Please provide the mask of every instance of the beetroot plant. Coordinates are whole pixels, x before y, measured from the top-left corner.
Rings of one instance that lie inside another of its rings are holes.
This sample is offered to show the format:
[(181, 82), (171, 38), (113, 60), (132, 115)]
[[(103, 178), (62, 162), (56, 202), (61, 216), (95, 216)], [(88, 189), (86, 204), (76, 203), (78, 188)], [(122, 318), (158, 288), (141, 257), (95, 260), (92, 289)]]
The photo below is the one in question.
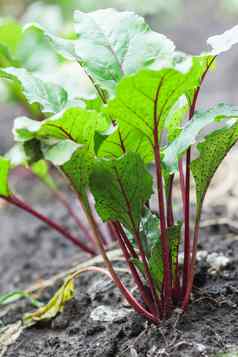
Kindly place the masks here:
[[(217, 56), (228, 50), (237, 42), (238, 28), (235, 27), (221, 35), (210, 37), (207, 42), (210, 47), (208, 51), (196, 56), (187, 55), (176, 51), (172, 41), (149, 28), (142, 18), (130, 12), (119, 12), (109, 9), (89, 13), (75, 12), (75, 36), (71, 39), (59, 38), (33, 23), (27, 27), (38, 31), (46, 38), (65, 61), (75, 61), (85, 72), (94, 87), (94, 95), (90, 98), (75, 88), (75, 97), (70, 97), (65, 88), (45, 81), (22, 68), (14, 67), (0, 68), (1, 77), (18, 84), (29, 104), (38, 103), (45, 118), (41, 121), (26, 117), (20, 117), (15, 120), (13, 131), (16, 145), (0, 162), (0, 194), (3, 199), (26, 210), (31, 210), (11, 192), (8, 183), (9, 170), (18, 163), (30, 166), (48, 162), (57, 167), (74, 190), (80, 202), (91, 232), (84, 243), (91, 253), (99, 252), (113, 280), (130, 305), (139, 313), (155, 324), (168, 317), (176, 307), (185, 310), (189, 302), (194, 278), (200, 218), (205, 195), (217, 168), (238, 139), (238, 107), (224, 104), (217, 104), (207, 110), (197, 110), (197, 102), (202, 85), (209, 71), (214, 70)], [(110, 240), (116, 240), (122, 252), (137, 290), (136, 296), (131, 293), (115, 270), (107, 254)], [(181, 197), (181, 213), (176, 209), (173, 191), (175, 178), (179, 178)], [(195, 223), (191, 218), (191, 179), (195, 182), (196, 198)], [(102, 221), (107, 223), (110, 238), (106, 236), (95, 214), (95, 210)], [(179, 267), (178, 256), (180, 245), (183, 253), (183, 265)]]

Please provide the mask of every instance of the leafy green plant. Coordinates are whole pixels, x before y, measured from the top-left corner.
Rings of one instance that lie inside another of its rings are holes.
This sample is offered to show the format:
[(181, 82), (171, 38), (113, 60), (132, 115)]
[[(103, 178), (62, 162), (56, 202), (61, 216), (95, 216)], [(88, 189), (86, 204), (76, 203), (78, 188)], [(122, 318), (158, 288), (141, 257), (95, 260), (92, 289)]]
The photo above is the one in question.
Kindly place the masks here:
[[(99, 251), (112, 278), (124, 297), (135, 310), (156, 324), (171, 314), (174, 308), (179, 307), (185, 310), (189, 302), (196, 265), (197, 244), (199, 236), (199, 225), (204, 198), (215, 171), (238, 138), (238, 107), (219, 103), (208, 110), (197, 110), (197, 102), (201, 87), (209, 70), (214, 70), (216, 57), (229, 49), (237, 42), (236, 27), (220, 35), (209, 38), (207, 42), (212, 50), (197, 56), (184, 55), (176, 51), (173, 43), (164, 36), (153, 31), (147, 26), (142, 18), (130, 12), (117, 12), (111, 8), (90, 13), (75, 12), (75, 38), (70, 40), (55, 36), (37, 25), (32, 24), (27, 27), (39, 31), (66, 61), (74, 61), (84, 69), (97, 94), (94, 98), (87, 98), (80, 92), (72, 101), (68, 99), (67, 90), (38, 79), (34, 74), (19, 68), (1, 68), (0, 76), (21, 86), (23, 95), (28, 101), (39, 105), (46, 118), (40, 122), (27, 117), (17, 118), (13, 129), (16, 145), (13, 150), (0, 160), (0, 195), (4, 200), (30, 211), (10, 190), (8, 182), (9, 169), (16, 164), (15, 152), (20, 152), (17, 163), (30, 166), (42, 160), (52, 163), (62, 172), (75, 190), (93, 234), (93, 251)], [(116, 239), (124, 256), (141, 299), (134, 297), (115, 270), (107, 254), (108, 241), (95, 214), (94, 206), (102, 221), (107, 223), (112, 239)], [(177, 221), (174, 206), (173, 186), (176, 175), (180, 179), (182, 221)], [(195, 223), (192, 240), (191, 221), (191, 180), (193, 176), (196, 189), (196, 202)], [(179, 245), (183, 245), (184, 262), (181, 270), (178, 263)], [(156, 201), (157, 208), (152, 210), (152, 201)], [(192, 155), (195, 148), (198, 156)], [(49, 219), (41, 217), (49, 224)]]

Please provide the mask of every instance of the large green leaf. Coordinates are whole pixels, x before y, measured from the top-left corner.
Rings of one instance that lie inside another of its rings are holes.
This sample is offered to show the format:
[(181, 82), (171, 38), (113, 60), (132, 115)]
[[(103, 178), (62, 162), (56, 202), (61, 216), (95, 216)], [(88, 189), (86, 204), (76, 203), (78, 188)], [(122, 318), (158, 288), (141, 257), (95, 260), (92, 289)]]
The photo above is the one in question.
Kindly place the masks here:
[[(149, 260), (149, 267), (153, 278), (155, 283), (160, 291), (163, 281), (164, 272), (163, 261), (163, 256), (161, 242), (159, 238), (154, 246), (152, 250), (151, 256)], [(173, 276), (175, 276), (176, 272), (177, 259), (179, 246), (181, 237), (181, 223), (175, 225), (168, 228), (166, 237), (168, 238), (169, 242), (170, 253), (171, 261), (171, 267)]]
[(145, 203), (150, 197), (152, 193), (152, 178), (145, 168), (144, 164), (139, 155), (135, 153), (129, 153), (118, 159), (112, 160), (99, 159), (95, 162), (90, 180), (90, 187), (96, 202), (96, 208), (103, 221), (113, 220), (117, 220), (127, 227), (130, 231), (134, 232), (138, 229), (143, 207)]
[(178, 168), (178, 161), (186, 150), (192, 145), (198, 141), (197, 136), (206, 128), (213, 123), (221, 121), (222, 119), (238, 117), (238, 107), (223, 104), (219, 104), (208, 111), (200, 111), (196, 112), (191, 121), (187, 122), (180, 134), (164, 151), (163, 161), (167, 169), (171, 172), (176, 172)]
[(20, 117), (15, 120), (14, 128), (13, 130), (16, 141), (27, 141), (36, 138), (40, 139), (45, 138), (52, 138), (60, 140), (70, 140), (79, 144), (85, 144), (89, 148), (93, 148), (95, 132), (98, 131), (104, 131), (109, 125), (105, 117), (101, 114), (95, 111), (78, 108), (69, 108), (54, 116), (41, 122), (38, 122), (25, 117)]
[(68, 100), (68, 96), (66, 91), (61, 87), (55, 84), (43, 81), (29, 72), (22, 68), (8, 67), (10, 68), (2, 68), (0, 71), (0, 77), (12, 80), (19, 84), (21, 87), (24, 95), (30, 104), (37, 103), (41, 106), (43, 113), (55, 113), (59, 112), (66, 107)]
[(10, 195), (10, 192), (8, 184), (8, 179), (10, 167), (10, 163), (9, 160), (1, 156), (0, 157), (0, 196), (7, 197), (11, 196)]
[(217, 169), (226, 155), (233, 146), (238, 140), (238, 122), (234, 119), (229, 121), (226, 127), (217, 130), (206, 137), (197, 147), (199, 152), (199, 157), (192, 161), (191, 166), (192, 173), (195, 181), (196, 187), (196, 193), (198, 208), (198, 212), (201, 208), (201, 206), (210, 183)]
[(108, 126), (108, 122), (103, 115), (95, 111), (76, 108), (71, 108), (55, 116), (40, 123), (31, 120), (27, 118), (17, 118), (14, 129), (15, 137), (18, 141), (31, 140), (35, 138), (41, 141), (41, 149), (46, 160), (50, 161), (55, 165), (61, 167), (65, 174), (70, 180), (74, 188), (80, 195), (87, 206), (87, 191), (89, 178), (94, 158), (94, 152), (95, 136), (96, 132), (104, 131)]
[(104, 9), (89, 13), (85, 13), (78, 11), (75, 12), (75, 30), (78, 37), (76, 45), (76, 53), (83, 65), (93, 78), (104, 88), (109, 90), (113, 90), (117, 82), (126, 74), (133, 73), (142, 67), (157, 63), (161, 60), (163, 64), (166, 57), (172, 54), (174, 50), (174, 44), (164, 36), (150, 30), (149, 26), (145, 23), (143, 18), (138, 16), (131, 12), (119, 12), (113, 9)]
[(126, 127), (131, 130), (138, 130), (146, 136), (148, 144), (153, 145), (153, 134), (156, 121), (159, 127), (159, 132), (163, 129), (165, 120), (173, 107), (180, 97), (189, 91), (198, 86), (202, 74), (204, 70), (205, 63), (203, 57), (197, 57), (193, 59), (193, 65), (187, 73), (182, 73), (174, 69), (170, 68), (163, 69), (159, 71), (155, 71), (144, 69), (134, 75), (129, 76), (123, 79), (118, 85), (115, 98), (110, 101), (108, 105), (108, 112), (118, 122), (119, 126)]
[(112, 93), (117, 83), (124, 75), (136, 72), (140, 68), (146, 66), (152, 66), (158, 68), (169, 62), (174, 51), (174, 46), (172, 42), (163, 35), (153, 32), (145, 22), (143, 18), (131, 12), (119, 12), (113, 9), (105, 9), (89, 13), (85, 13), (78, 11), (75, 12), (75, 29), (77, 36), (76, 40), (68, 40), (59, 38), (53, 35), (36, 25), (31, 25), (36, 26), (41, 30), (54, 46), (59, 53), (69, 60), (76, 60), (83, 66), (90, 77), (103, 88)]

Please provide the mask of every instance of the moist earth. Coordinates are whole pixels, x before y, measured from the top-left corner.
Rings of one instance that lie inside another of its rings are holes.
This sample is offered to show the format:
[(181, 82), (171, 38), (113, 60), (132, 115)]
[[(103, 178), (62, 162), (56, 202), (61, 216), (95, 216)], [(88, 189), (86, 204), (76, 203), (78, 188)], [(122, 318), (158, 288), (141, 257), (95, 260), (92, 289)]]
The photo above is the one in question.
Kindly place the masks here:
[[(222, 254), (229, 258), (228, 266), (212, 273), (206, 259), (201, 259), (198, 266), (192, 300), (188, 310), (183, 316), (177, 310), (168, 321), (162, 322), (159, 327), (150, 324), (131, 310), (122, 299), (120, 294), (109, 279), (96, 273), (83, 273), (76, 283), (76, 294), (74, 299), (67, 303), (63, 312), (51, 321), (38, 324), (25, 330), (16, 341), (8, 349), (4, 356), (9, 357), (92, 357), (119, 357), (192, 356), (218, 356), (223, 351), (238, 352), (238, 309), (238, 245), (236, 219), (236, 213), (228, 218), (225, 203), (218, 206), (206, 207), (203, 218), (199, 250)], [(70, 244), (42, 224), (11, 207), (5, 207), (1, 209), (0, 221), (1, 231), (0, 272), (1, 276), (0, 293), (19, 289), (26, 289), (35, 282), (40, 282), (70, 268), (75, 264), (83, 261), (88, 258)], [(0, 310), (0, 319), (3, 326), (21, 319), (23, 313), (33, 309), (28, 302), (21, 301)], [(63, 222), (70, 222), (63, 209), (54, 202), (48, 204), (48, 208), (38, 207)], [(40, 301), (47, 302), (60, 285), (61, 280), (40, 293)], [(232, 195), (227, 193), (227, 199)], [(123, 276), (128, 281), (128, 275)], [(99, 310), (104, 312), (99, 314)]]

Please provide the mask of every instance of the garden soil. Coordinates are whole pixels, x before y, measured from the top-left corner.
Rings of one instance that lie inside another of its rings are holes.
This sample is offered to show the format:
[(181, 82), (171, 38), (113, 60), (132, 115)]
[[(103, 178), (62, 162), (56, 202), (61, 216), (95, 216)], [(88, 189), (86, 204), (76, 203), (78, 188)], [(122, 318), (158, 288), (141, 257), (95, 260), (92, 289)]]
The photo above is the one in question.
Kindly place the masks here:
[[(237, 151), (234, 152), (222, 167), (214, 181), (204, 211), (199, 248), (200, 256), (191, 303), (187, 311), (182, 315), (177, 310), (168, 321), (161, 322), (160, 326), (153, 326), (135, 313), (129, 308), (109, 278), (97, 273), (83, 273), (76, 282), (76, 293), (74, 298), (66, 304), (64, 311), (51, 321), (40, 323), (24, 330), (15, 342), (10, 345), (4, 355), (6, 357), (143, 357), (170, 356), (174, 357), (211, 356), (220, 356), (220, 352), (238, 352), (238, 231), (237, 218), (238, 196), (233, 179), (227, 175), (233, 165), (238, 167)], [(40, 288), (47, 279), (51, 279), (60, 272), (65, 272), (73, 266), (89, 259), (74, 247), (42, 224), (11, 207), (1, 207), (0, 212), (1, 239), (0, 262), (0, 289), (1, 293), (21, 289), (28, 289), (36, 283)], [(25, 300), (0, 308), (1, 325), (5, 326), (20, 320), (24, 313), (35, 309)], [(38, 208), (58, 220), (69, 225), (77, 232), (62, 208), (55, 203), (53, 199), (45, 195), (44, 202)], [(215, 252), (228, 258), (225, 266), (214, 271), (203, 256)], [(48, 288), (37, 291), (39, 300), (47, 303), (63, 280), (53, 281)], [(129, 274), (123, 273), (124, 281), (129, 282)], [(226, 191), (223, 183), (226, 176)]]

